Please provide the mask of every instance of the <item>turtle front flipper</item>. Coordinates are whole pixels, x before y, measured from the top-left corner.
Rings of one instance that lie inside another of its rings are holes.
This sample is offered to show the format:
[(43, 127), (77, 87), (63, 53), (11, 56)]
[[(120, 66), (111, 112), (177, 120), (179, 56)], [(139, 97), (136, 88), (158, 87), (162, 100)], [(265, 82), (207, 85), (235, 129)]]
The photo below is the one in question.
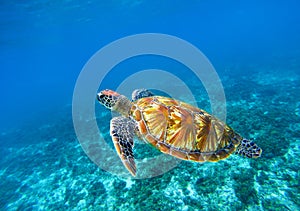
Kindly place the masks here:
[(122, 117), (116, 117), (111, 120), (110, 125), (110, 134), (112, 138), (115, 148), (124, 165), (133, 176), (137, 175), (136, 174), (136, 166), (133, 153), (133, 148), (134, 144), (133, 140), (135, 129), (135, 122), (132, 120), (128, 118), (124, 117), (120, 116)]
[(137, 89), (133, 91), (132, 96), (132, 101), (135, 101), (142, 98), (154, 96), (154, 94), (148, 90), (146, 89)]
[(251, 158), (257, 158), (261, 156), (262, 150), (262, 149), (255, 144), (255, 143), (249, 140), (245, 139), (243, 139), (238, 147), (237, 146), (236, 154), (246, 157)]

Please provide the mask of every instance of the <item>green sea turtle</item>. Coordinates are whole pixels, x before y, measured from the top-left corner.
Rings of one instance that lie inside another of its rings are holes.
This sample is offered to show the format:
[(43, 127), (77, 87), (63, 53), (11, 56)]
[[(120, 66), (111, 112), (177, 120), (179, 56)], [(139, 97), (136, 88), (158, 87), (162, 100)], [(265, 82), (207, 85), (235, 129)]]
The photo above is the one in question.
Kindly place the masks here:
[(132, 175), (136, 176), (136, 168), (133, 150), (134, 143), (133, 140), (135, 135), (149, 143), (162, 152), (184, 160), (189, 160), (199, 162), (211, 161), (215, 162), (226, 158), (233, 153), (250, 158), (259, 158), (263, 150), (253, 142), (243, 138), (230, 127), (205, 111), (180, 101), (171, 98), (160, 96), (155, 96), (149, 91), (145, 89), (137, 89), (132, 94), (132, 101), (125, 97), (111, 90), (103, 90), (96, 95), (99, 102), (109, 109), (119, 112), (122, 116), (114, 117), (110, 123), (110, 133), (117, 152), (123, 163)]

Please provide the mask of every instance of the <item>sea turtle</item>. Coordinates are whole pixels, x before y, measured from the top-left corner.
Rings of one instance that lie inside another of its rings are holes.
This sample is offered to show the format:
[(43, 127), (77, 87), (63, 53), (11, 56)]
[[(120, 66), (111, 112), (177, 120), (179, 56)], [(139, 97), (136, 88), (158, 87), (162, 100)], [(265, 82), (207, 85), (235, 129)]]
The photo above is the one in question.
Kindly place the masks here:
[(226, 158), (233, 153), (250, 158), (259, 158), (263, 150), (253, 142), (243, 138), (230, 127), (215, 117), (203, 110), (192, 106), (188, 104), (171, 98), (160, 96), (155, 96), (149, 91), (145, 89), (141, 89), (135, 90), (132, 94), (132, 101), (120, 94), (111, 90), (106, 89), (97, 94), (98, 101), (106, 107), (112, 110), (119, 112), (122, 116), (114, 117), (110, 123), (110, 134), (116, 150), (123, 163), (132, 175), (136, 176), (136, 168), (133, 151), (134, 144), (133, 139), (135, 135), (149, 143), (162, 152), (184, 160), (189, 160), (199, 162), (211, 161), (214, 162)]

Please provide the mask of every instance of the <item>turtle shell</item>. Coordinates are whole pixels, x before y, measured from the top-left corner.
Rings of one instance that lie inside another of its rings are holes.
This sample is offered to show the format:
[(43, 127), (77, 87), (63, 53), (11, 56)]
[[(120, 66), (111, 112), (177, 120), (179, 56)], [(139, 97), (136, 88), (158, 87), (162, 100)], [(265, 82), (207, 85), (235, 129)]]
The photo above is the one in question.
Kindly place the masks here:
[(160, 96), (142, 98), (136, 101), (132, 107), (130, 113), (133, 118), (138, 122), (139, 136), (159, 150), (163, 152), (184, 160), (190, 160), (198, 162), (213, 161), (217, 161), (226, 158), (235, 151), (242, 138), (237, 134), (228, 126), (224, 123), (203, 110), (192, 106), (192, 105), (169, 98)]

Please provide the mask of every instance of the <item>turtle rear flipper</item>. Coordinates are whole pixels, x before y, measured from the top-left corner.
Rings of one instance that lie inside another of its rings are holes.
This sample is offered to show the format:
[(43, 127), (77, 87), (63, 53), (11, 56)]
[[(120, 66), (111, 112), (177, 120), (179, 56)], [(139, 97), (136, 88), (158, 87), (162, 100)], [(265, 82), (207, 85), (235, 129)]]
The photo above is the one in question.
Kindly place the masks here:
[(253, 142), (249, 140), (245, 139), (243, 139), (238, 147), (237, 146), (236, 154), (246, 157), (251, 158), (257, 158), (261, 156), (262, 151), (263, 150), (259, 147)]
[(135, 123), (131, 119), (124, 117), (120, 116), (122, 117), (116, 117), (111, 120), (110, 127), (110, 133), (116, 150), (123, 163), (123, 164), (134, 177), (136, 174), (136, 166), (134, 158), (133, 149), (134, 144), (133, 140), (135, 128)]

